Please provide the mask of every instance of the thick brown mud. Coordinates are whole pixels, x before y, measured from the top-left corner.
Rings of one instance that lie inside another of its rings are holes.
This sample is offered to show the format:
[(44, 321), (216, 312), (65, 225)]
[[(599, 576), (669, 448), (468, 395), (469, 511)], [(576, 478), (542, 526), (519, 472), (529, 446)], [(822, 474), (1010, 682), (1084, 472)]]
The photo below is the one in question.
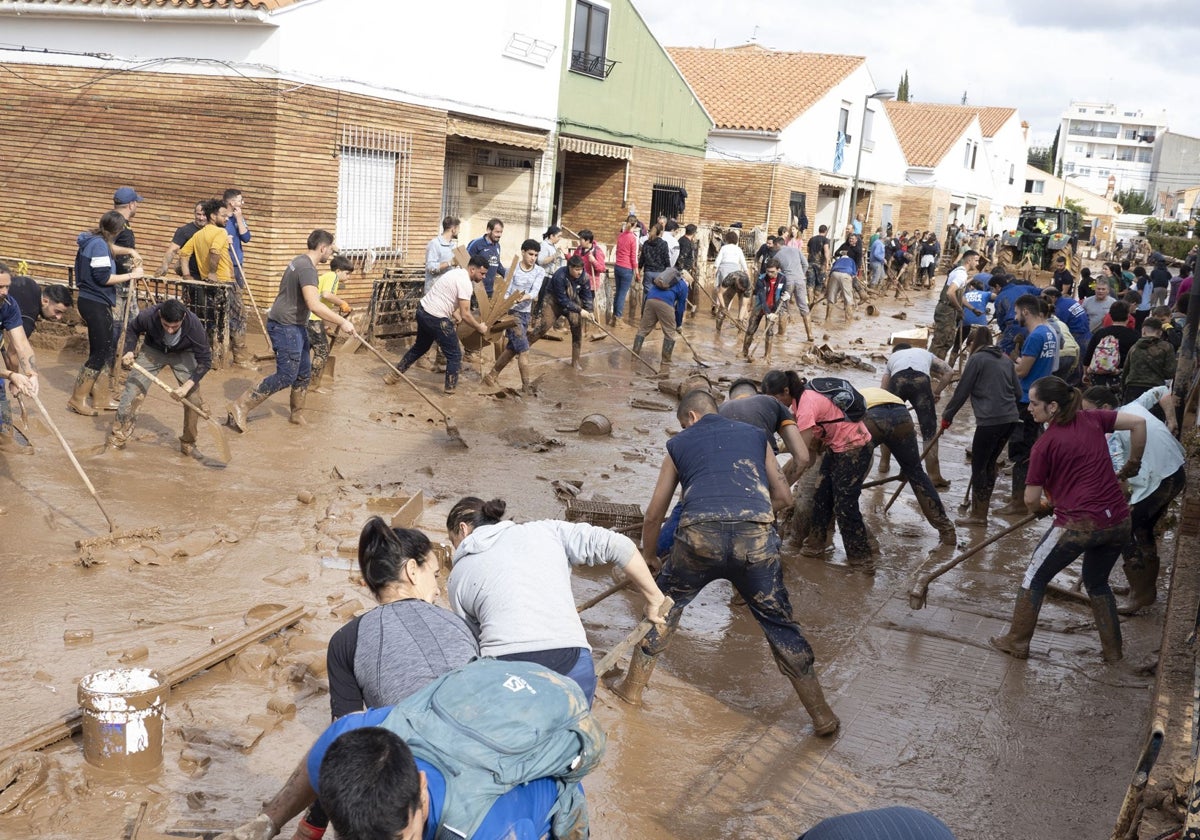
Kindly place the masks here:
[[(383, 366), (364, 352), (339, 360), (336, 381), (308, 398), (308, 426), (289, 425), (285, 395), (276, 395), (253, 413), (247, 435), (230, 434), (234, 461), (223, 469), (178, 454), (179, 406), (152, 393), (127, 450), (92, 456), (113, 417), (79, 417), (64, 410), (79, 354), (40, 349), (44, 400), (121, 529), (160, 526), (162, 536), (95, 553), (95, 564), (83, 568), (73, 541), (106, 531), (100, 512), (49, 433), (32, 429), (37, 457), (0, 459), (0, 556), (6, 604), (0, 620), (0, 720), (9, 741), (73, 711), (80, 676), (123, 663), (163, 671), (242, 630), (272, 610), (259, 605), (305, 606), (310, 612), (297, 626), (172, 689), (167, 706), (163, 766), (142, 778), (115, 777), (85, 764), (78, 735), (44, 750), (46, 779), (0, 820), (1, 837), (125, 837), (143, 802), (147, 829), (228, 828), (250, 818), (283, 781), (330, 718), (323, 680), (324, 644), (334, 630), (372, 599), (350, 576), (356, 535), (367, 515), (390, 514), (397, 498), (423, 493), (426, 509), (418, 524), (440, 542), (448, 507), (462, 495), (501, 496), (517, 520), (562, 516), (565, 489), (576, 481), (581, 498), (647, 504), (674, 413), (631, 407), (631, 401), (669, 401), (626, 352), (609, 339), (586, 342), (583, 373), (570, 371), (568, 343), (541, 341), (531, 352), (537, 397), (480, 395), (478, 362), (451, 399), (440, 395), (440, 376), (418, 369), (413, 377), (450, 410), (469, 449), (448, 438), (443, 422), (405, 385), (383, 385)], [(942, 817), (960, 838), (1108, 836), (1145, 729), (1151, 681), (1134, 666), (1154, 662), (1162, 607), (1123, 621), (1127, 663), (1105, 667), (1087, 605), (1053, 597), (1044, 608), (1029, 662), (1017, 662), (988, 648), (987, 637), (1003, 631), (1039, 523), (994, 545), (931, 585), (925, 610), (909, 609), (911, 578), (923, 564), (949, 558), (908, 492), (884, 515), (894, 484), (864, 492), (864, 516), (883, 549), (874, 578), (849, 570), (839, 543), (826, 561), (786, 555), (786, 577), (797, 618), (816, 651), (818, 672), (843, 728), (834, 738), (817, 739), (790, 686), (775, 667), (756, 624), (725, 583), (712, 584), (688, 610), (637, 711), (601, 687), (595, 705), (611, 736), (606, 762), (587, 782), (596, 839), (792, 837), (830, 813), (900, 803), (926, 808)], [(892, 332), (931, 322), (933, 298), (918, 292), (909, 306), (884, 297), (879, 312), (844, 327), (840, 314), (816, 326), (818, 343), (872, 361)], [(684, 327), (712, 377), (761, 376), (767, 367), (734, 360), (742, 341), (730, 324), (718, 338), (707, 312)], [(620, 641), (641, 617), (636, 597), (621, 592), (583, 614), (598, 654)], [(952, 517), (966, 487), (970, 409), (960, 414), (942, 447), (942, 471), (954, 484), (943, 496)], [(854, 367), (814, 367), (797, 323), (775, 353), (775, 363), (877, 385), (879, 375)], [(202, 383), (206, 401), (216, 408), (258, 380), (234, 369), (213, 373)], [(566, 431), (596, 411), (611, 419), (612, 436), (589, 437)], [(610, 585), (605, 569), (575, 575), (579, 602)], [(698, 369), (680, 345), (672, 372), (679, 377)], [(959, 529), (960, 550), (980, 539), (982, 529)], [(657, 362), (659, 334), (647, 340), (646, 355)], [(633, 331), (622, 323), (615, 333), (629, 344)], [(501, 383), (519, 385), (514, 364)], [(213, 448), (202, 426), (199, 445)]]

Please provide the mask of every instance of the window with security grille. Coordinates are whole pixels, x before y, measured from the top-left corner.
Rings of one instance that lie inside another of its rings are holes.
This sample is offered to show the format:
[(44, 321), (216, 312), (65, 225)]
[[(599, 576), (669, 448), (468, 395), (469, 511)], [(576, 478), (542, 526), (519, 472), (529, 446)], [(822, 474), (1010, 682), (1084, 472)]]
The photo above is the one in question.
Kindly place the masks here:
[(682, 215), (685, 203), (685, 181), (681, 179), (660, 178), (652, 185), (651, 210), (651, 220), (656, 222), (660, 216), (677, 219)]
[(347, 125), (343, 127), (340, 149), (336, 238), (339, 251), (374, 251), (381, 256), (402, 256), (407, 249), (412, 136), (408, 133)]

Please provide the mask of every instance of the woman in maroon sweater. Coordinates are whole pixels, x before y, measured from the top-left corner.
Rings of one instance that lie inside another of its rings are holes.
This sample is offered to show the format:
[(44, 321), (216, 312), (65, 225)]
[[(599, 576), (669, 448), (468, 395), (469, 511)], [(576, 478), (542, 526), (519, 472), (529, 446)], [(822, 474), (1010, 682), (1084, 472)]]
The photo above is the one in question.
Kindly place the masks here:
[[(1024, 501), (1030, 512), (1043, 516), (1054, 515), (1053, 524), (1036, 547), (1018, 593), (1009, 633), (989, 639), (991, 646), (1018, 659), (1026, 659), (1046, 587), (1057, 573), (1083, 554), (1082, 579), (1090, 599), (1106, 662), (1116, 662), (1123, 657), (1116, 601), (1107, 580), (1130, 534), (1129, 509), (1119, 481), (1137, 474), (1146, 440), (1146, 421), (1137, 415), (1101, 410), (1083, 410), (1081, 393), (1056, 376), (1039, 378), (1030, 388), (1030, 410), (1035, 421), (1046, 424), (1046, 429), (1031, 451)], [(1114, 473), (1105, 435), (1118, 429), (1131, 432), (1131, 458), (1120, 473)]]

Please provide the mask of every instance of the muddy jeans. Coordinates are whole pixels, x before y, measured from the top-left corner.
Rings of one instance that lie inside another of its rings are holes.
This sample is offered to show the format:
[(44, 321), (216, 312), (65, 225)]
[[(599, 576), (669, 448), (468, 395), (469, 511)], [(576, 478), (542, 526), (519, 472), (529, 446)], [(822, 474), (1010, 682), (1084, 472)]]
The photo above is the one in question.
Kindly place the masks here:
[(1182, 466), (1176, 472), (1162, 480), (1154, 491), (1145, 498), (1131, 506), (1131, 539), (1121, 552), (1125, 560), (1143, 561), (1148, 558), (1157, 558), (1157, 549), (1154, 532), (1158, 522), (1173, 501), (1183, 490), (1186, 484), (1186, 466)]
[(871, 434), (874, 445), (886, 445), (896, 459), (901, 474), (908, 482), (917, 498), (919, 506), (926, 517), (935, 527), (948, 525), (944, 506), (930, 478), (923, 467), (916, 438), (914, 425), (906, 407), (898, 404), (886, 404), (870, 407), (864, 422)]
[(285, 325), (269, 319), (267, 323), (268, 334), (276, 360), (276, 372), (262, 381), (255, 389), (262, 394), (269, 395), (287, 388), (307, 388), (311, 378), (310, 346), (306, 327), (301, 325)]
[(418, 305), (416, 314), (417, 328), (416, 340), (397, 365), (400, 371), (405, 371), (420, 358), (436, 343), (440, 348), (446, 359), (446, 365), (444, 377), (447, 388), (452, 387), (452, 382), (456, 383), (462, 361), (462, 350), (453, 321), (449, 318), (439, 318)]
[(1130, 532), (1130, 521), (1128, 517), (1115, 525), (1105, 528), (1087, 528), (1081, 524), (1076, 528), (1054, 525), (1046, 533), (1036, 547), (1021, 586), (1035, 593), (1043, 593), (1052, 579), (1082, 554), (1083, 560), (1081, 576), (1088, 595), (1094, 597), (1112, 594), (1108, 579), (1123, 547), (1128, 543)]
[[(177, 383), (181, 384), (192, 377), (197, 367), (194, 355), (190, 352), (166, 354), (144, 343), (135, 361), (151, 373), (156, 374), (165, 367), (171, 369)], [(117, 423), (122, 425), (135, 420), (140, 406), (152, 384), (147, 377), (137, 370), (132, 370), (126, 380), (117, 411)], [(181, 441), (188, 443), (196, 443), (199, 416), (191, 409), (184, 405), (184, 429)], [(187, 399), (203, 409), (198, 382), (190, 393), (186, 395)]]
[(780, 540), (772, 525), (752, 522), (720, 521), (688, 525), (678, 529), (670, 556), (657, 578), (658, 587), (675, 602), (667, 617), (667, 627), (661, 634), (655, 627), (645, 638), (641, 648), (645, 654), (654, 656), (664, 651), (677, 628), (684, 609), (711, 581), (727, 579), (743, 598), (765, 635), (779, 669), (788, 676), (798, 676), (810, 671), (814, 658), (812, 649), (794, 619), (779, 560)]
[(938, 427), (936, 407), (929, 375), (913, 369), (904, 369), (890, 376), (889, 391), (910, 404), (916, 412), (923, 441), (928, 442), (936, 432)]
[(637, 335), (643, 338), (651, 332), (656, 324), (661, 326), (665, 340), (674, 340), (677, 333), (675, 308), (669, 303), (659, 299), (650, 299), (646, 301)]
[(311, 370), (311, 376), (314, 380), (319, 377), (321, 371), (328, 361), (330, 354), (330, 345), (325, 329), (325, 322), (321, 320), (314, 321), (310, 319), (306, 325), (309, 343), (312, 351)]
[(1016, 422), (976, 426), (972, 441), (971, 482), (972, 491), (976, 499), (990, 499), (993, 492), (997, 476), (997, 461), (1011, 435), (1018, 425)]
[(566, 317), (568, 321), (572, 338), (572, 347), (580, 347), (582, 340), (582, 319), (579, 311), (566, 311), (553, 296), (547, 295), (544, 299), (540, 314), (536, 324), (529, 336), (529, 343), (533, 344), (539, 340), (552, 328), (560, 317)]
[(872, 462), (873, 446), (868, 444), (845, 452), (827, 452), (821, 464), (821, 481), (813, 498), (812, 523), (809, 539), (823, 544), (834, 518), (842, 534), (847, 560), (851, 562), (865, 562), (871, 555), (866, 530), (859, 506), (862, 484)]

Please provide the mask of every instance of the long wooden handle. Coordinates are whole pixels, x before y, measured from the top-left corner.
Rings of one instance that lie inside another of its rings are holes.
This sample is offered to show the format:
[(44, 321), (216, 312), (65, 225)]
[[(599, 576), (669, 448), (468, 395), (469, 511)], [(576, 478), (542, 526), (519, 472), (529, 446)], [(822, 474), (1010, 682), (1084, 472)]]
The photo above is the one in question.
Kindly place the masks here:
[(103, 506), (96, 490), (79, 463), (76, 457), (65, 439), (53, 421), (37, 394), (31, 392), (29, 394), (48, 425), (66, 453), (69, 459), (106, 519), (110, 533), (116, 530), (114, 522)]
[(910, 590), (910, 604), (915, 605), (918, 601), (923, 605), (930, 583), (937, 578), (945, 574), (963, 562), (999, 540), (1022, 528), (1038, 517), (1031, 513), (1012, 525), (950, 560), (938, 566), (920, 578)]
[[(595, 674), (600, 675), (605, 673), (617, 663), (619, 659), (641, 642), (646, 635), (653, 629), (654, 623), (646, 617), (636, 626), (632, 632), (606, 654), (600, 661), (595, 664)], [(673, 599), (666, 597), (661, 611), (664, 616), (673, 606)]]
[(246, 291), (252, 307), (259, 321), (264, 337), (268, 337), (267, 328), (261, 312), (256, 303), (250, 284), (240, 260), (237, 256), (236, 250), (231, 241), (229, 249), (231, 256), (244, 282), (244, 287)]
[(394, 365), (378, 350), (360, 336), (358, 336), (358, 341), (369, 350), (381, 361), (385, 364), (403, 381), (408, 385), (437, 412), (446, 420), (450, 420), (450, 415), (436, 403), (421, 389), (409, 378)]
[(115, 384), (117, 376), (116, 359), (123, 355), (127, 332), (131, 307), (137, 292), (137, 280), (129, 282), (127, 287), (125, 304), (122, 317), (122, 324), (117, 345), (114, 351), (114, 364), (109, 374), (110, 388)]
[[(155, 375), (134, 360), (131, 367), (156, 384), (161, 388), (174, 396), (175, 390)], [(180, 397), (179, 401), (208, 422), (215, 422), (208, 413), (190, 401), (185, 397)]]
[(610, 586), (602, 592), (580, 604), (577, 608), (577, 613), (581, 613), (586, 610), (606, 599), (612, 595), (628, 587), (630, 581), (626, 580), (614, 584)]
[[(901, 477), (901, 482), (883, 509), (885, 514), (889, 510), (907, 484), (907, 478)], [(921, 454), (920, 459), (923, 462), (941, 435), (944, 430), (939, 426), (933, 438), (929, 440)]]
[(592, 321), (593, 325), (610, 337), (644, 364), (652, 370), (655, 374), (659, 374), (659, 369), (649, 362), (643, 357), (623, 342), (603, 326), (596, 321)]

